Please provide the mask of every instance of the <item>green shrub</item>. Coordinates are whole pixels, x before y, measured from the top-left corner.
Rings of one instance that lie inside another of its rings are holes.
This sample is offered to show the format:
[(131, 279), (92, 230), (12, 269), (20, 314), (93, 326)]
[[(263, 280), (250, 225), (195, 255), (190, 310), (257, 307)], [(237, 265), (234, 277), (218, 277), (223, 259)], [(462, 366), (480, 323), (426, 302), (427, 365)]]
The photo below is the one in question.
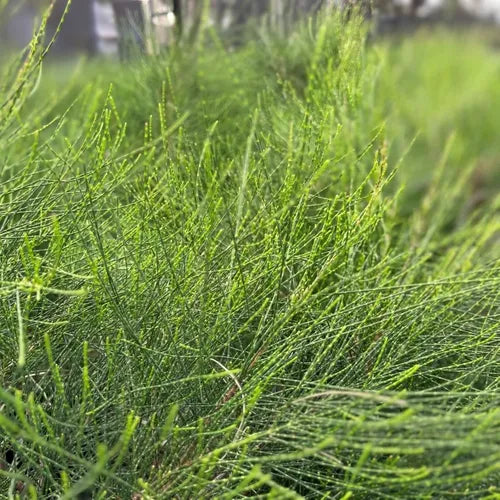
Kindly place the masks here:
[[(476, 153), (467, 131), (475, 119), (451, 102), (451, 120), (441, 123), (436, 145), (423, 152), (426, 136), (403, 158), (402, 148), (425, 123), (410, 110), (417, 80), (433, 68), (423, 63), (410, 68), (397, 51), (378, 45), (367, 47), (362, 23), (335, 17), (304, 27), (286, 41), (268, 37), (230, 53), (219, 46), (119, 66), (101, 63), (83, 67), (80, 80), (64, 81), (66, 93), (50, 91), (49, 82), (62, 76), (54, 70), (35, 88), (36, 70), (22, 72), (18, 102), (12, 107), (12, 89), (4, 89), (0, 137), (2, 188), (0, 195), (0, 446), (11, 463), (0, 468), (1, 488), (12, 496), (22, 487), (33, 498), (74, 498), (86, 491), (94, 498), (242, 498), (395, 498), (494, 497), (500, 459), (498, 332), (499, 327), (498, 202), (492, 194), (472, 211), (462, 209), (473, 170), (455, 162), (461, 150), (471, 162)], [(419, 158), (423, 161), (424, 182), (413, 172)], [(401, 89), (384, 90), (399, 73)], [(403, 50), (430, 50), (413, 41)], [(423, 107), (432, 94), (431, 89), (418, 98)], [(455, 124), (457, 143), (446, 139)], [(36, 53), (30, 67), (39, 69)], [(418, 199), (414, 187), (425, 191)]]

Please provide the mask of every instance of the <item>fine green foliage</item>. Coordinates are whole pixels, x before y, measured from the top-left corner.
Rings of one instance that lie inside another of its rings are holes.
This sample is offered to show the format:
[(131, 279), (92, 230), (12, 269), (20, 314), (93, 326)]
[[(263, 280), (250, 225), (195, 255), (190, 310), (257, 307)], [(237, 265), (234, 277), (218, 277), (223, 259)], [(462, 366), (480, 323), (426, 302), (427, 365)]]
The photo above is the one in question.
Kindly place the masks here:
[(499, 351), (500, 304), (498, 171), (493, 168), (500, 155), (495, 139), (498, 119), (500, 60), (481, 45), (471, 44), (467, 50), (451, 35), (409, 39), (399, 48), (366, 40), (366, 27), (354, 16), (348, 20), (335, 16), (305, 25), (284, 40), (263, 31), (258, 40), (232, 51), (214, 38), (191, 48), (181, 47), (164, 56), (118, 64), (106, 62), (85, 63), (70, 77), (58, 67), (41, 70), (42, 49), (36, 39), (28, 58), (4, 67), (0, 102), (0, 495), (33, 498), (168, 498), (496, 498), (500, 472)]

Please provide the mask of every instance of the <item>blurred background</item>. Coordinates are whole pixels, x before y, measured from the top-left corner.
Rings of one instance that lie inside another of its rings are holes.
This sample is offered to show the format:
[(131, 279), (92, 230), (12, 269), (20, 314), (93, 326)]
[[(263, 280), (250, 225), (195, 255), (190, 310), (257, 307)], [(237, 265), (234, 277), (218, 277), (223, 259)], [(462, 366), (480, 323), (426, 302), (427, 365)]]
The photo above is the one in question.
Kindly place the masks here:
[[(222, 32), (234, 37), (246, 23), (257, 21), (270, 23), (277, 29), (286, 29), (300, 18), (327, 6), (345, 9), (358, 7), (372, 20), (374, 33), (387, 33), (406, 30), (410, 31), (423, 24), (447, 24), (451, 26), (483, 23), (493, 25), (500, 22), (500, 0), (376, 0), (370, 1), (354, 0), (94, 0), (73, 0), (67, 12), (54, 48), (57, 53), (85, 52), (91, 54), (119, 54), (121, 44), (133, 42), (144, 50), (152, 51), (156, 47), (167, 46), (182, 35), (192, 38), (203, 23), (215, 26)], [(23, 47), (28, 44), (43, 12), (51, 2), (44, 0), (5, 0), (0, 3), (1, 14), (0, 41), (2, 49)], [(53, 35), (58, 28), (68, 0), (56, 0), (48, 24), (48, 36)]]

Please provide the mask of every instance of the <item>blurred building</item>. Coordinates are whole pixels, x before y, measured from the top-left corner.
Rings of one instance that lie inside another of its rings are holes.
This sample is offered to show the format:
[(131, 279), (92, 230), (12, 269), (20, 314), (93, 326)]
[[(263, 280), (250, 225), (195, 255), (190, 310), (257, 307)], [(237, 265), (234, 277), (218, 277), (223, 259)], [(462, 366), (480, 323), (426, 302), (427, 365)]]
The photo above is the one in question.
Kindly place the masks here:
[[(50, 39), (57, 33), (53, 50), (57, 54), (78, 52), (110, 54), (118, 54), (120, 43), (131, 33), (135, 36), (135, 44), (152, 51), (151, 40), (161, 45), (168, 42), (168, 32), (174, 23), (171, 1), (165, 0), (73, 0), (61, 25), (61, 20), (66, 8), (67, 0), (57, 0), (47, 24), (46, 38)], [(31, 40), (34, 30), (40, 21), (45, 2), (41, 0), (24, 1), (20, 0), (11, 0), (0, 16), (0, 47), (9, 45), (15, 48), (25, 47)]]

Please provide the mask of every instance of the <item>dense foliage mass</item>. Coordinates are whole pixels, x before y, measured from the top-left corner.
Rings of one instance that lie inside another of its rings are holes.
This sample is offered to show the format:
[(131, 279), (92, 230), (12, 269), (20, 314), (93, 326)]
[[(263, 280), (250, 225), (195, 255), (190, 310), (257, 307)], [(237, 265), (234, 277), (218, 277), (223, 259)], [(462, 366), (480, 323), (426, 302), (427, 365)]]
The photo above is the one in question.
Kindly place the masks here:
[(398, 48), (379, 42), (367, 44), (362, 22), (335, 17), (309, 23), (284, 40), (262, 31), (259, 40), (229, 51), (208, 31), (193, 46), (175, 49), (165, 56), (127, 63), (88, 62), (69, 78), (60, 66), (42, 69), (43, 50), (35, 38), (28, 54), (4, 67), (1, 80), (0, 135), (0, 494), (45, 498), (496, 498), (500, 458), (499, 329), (500, 323), (498, 129), (500, 57), (485, 46), (436, 33), (406, 40)]

